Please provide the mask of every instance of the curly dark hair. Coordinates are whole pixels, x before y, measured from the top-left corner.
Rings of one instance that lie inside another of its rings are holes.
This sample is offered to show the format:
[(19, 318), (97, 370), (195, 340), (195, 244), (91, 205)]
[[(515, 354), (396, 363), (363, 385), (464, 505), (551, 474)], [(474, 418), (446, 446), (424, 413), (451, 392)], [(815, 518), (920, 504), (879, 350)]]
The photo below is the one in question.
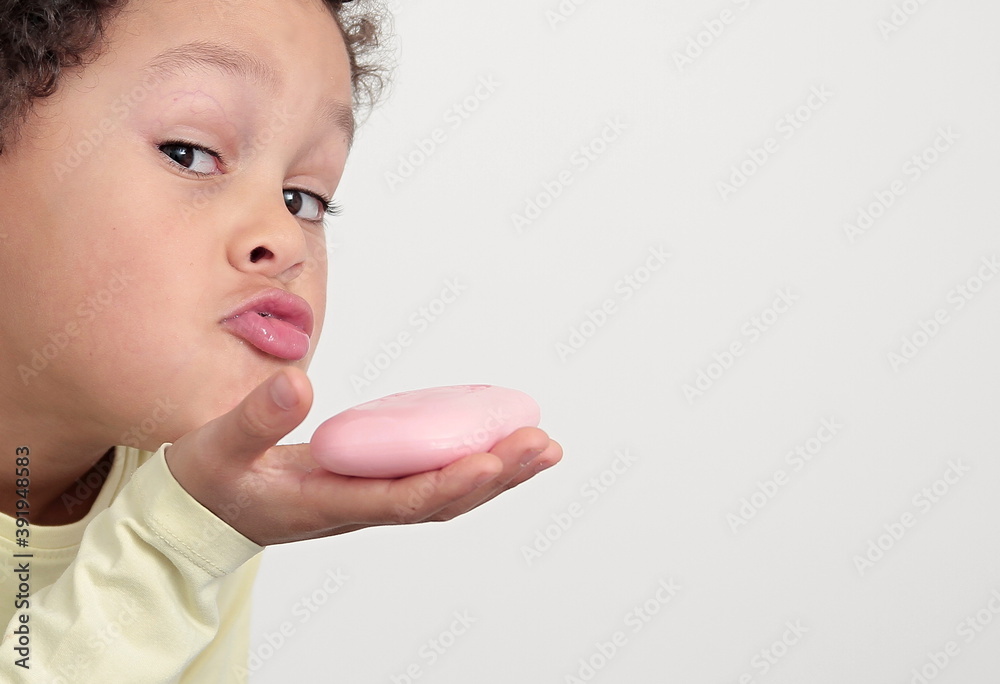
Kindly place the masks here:
[[(97, 58), (105, 47), (105, 31), (129, 0), (0, 0), (0, 152), (16, 138), (17, 130), (29, 114), (35, 101), (50, 96), (57, 90), (63, 70), (84, 65)], [(370, 110), (379, 100), (387, 85), (391, 69), (384, 39), (388, 13), (372, 0), (323, 0), (337, 21), (346, 44), (351, 67), (354, 102), (356, 110)]]

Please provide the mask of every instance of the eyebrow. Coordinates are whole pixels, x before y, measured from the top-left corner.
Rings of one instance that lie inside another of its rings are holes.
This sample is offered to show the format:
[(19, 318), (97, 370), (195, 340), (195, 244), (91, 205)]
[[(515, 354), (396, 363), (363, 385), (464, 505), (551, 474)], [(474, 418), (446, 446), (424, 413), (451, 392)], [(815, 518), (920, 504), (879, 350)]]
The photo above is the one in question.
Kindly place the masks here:
[[(169, 48), (152, 58), (143, 69), (160, 80), (186, 72), (212, 70), (239, 77), (262, 86), (272, 94), (277, 94), (283, 83), (281, 75), (268, 63), (247, 52), (224, 44), (196, 41)], [(352, 107), (339, 102), (329, 102), (320, 111), (321, 120), (329, 122), (345, 133), (349, 149), (353, 145), (356, 123)]]

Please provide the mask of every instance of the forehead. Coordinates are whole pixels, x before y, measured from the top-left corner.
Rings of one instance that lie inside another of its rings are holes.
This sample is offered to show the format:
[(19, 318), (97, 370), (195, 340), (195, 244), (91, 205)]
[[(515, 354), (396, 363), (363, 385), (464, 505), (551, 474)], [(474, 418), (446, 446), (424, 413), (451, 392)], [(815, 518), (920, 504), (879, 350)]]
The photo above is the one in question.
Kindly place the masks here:
[[(267, 61), (239, 47), (226, 43), (215, 43), (196, 40), (165, 49), (152, 57), (142, 68), (143, 73), (157, 80), (164, 80), (188, 73), (215, 72), (251, 82), (264, 89), (273, 97), (277, 97), (288, 87), (286, 74)], [(353, 141), (355, 126), (353, 111), (349, 104), (336, 100), (329, 100), (322, 105), (319, 115), (320, 122), (334, 125), (343, 131), (350, 145)]]
[[(131, 0), (108, 29), (108, 49), (98, 62), (143, 76), (152, 73), (164, 78), (196, 73), (214, 73), (260, 86), (273, 96), (307, 88), (323, 92), (327, 103), (333, 101), (349, 107), (351, 100), (351, 67), (341, 30), (330, 8), (321, 0)], [(324, 103), (325, 112), (331, 119), (344, 118), (343, 106), (328, 106)]]
[[(154, 49), (168, 43), (184, 42), (184, 36), (196, 34), (243, 41), (265, 50), (270, 46), (288, 49), (314, 47), (313, 39), (320, 37), (329, 53), (329, 48), (344, 50), (341, 31), (332, 8), (322, 0), (128, 0), (121, 12), (115, 16), (111, 26), (118, 43), (129, 43), (128, 35), (136, 39), (135, 47), (147, 46)], [(316, 59), (322, 58), (322, 54), (316, 53)]]

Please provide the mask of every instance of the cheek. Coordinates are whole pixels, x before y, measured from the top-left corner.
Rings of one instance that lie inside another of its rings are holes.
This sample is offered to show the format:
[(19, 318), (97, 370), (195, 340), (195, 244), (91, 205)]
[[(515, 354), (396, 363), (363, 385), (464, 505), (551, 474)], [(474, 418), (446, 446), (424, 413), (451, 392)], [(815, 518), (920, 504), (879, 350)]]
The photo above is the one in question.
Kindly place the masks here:
[[(190, 362), (191, 339), (185, 339), (184, 331), (191, 327), (190, 316), (182, 317), (179, 312), (171, 309), (172, 295), (161, 285), (152, 288), (153, 281), (136, 270), (113, 268), (104, 279), (93, 282), (88, 292), (82, 297), (72, 313), (79, 326), (78, 354), (112, 377), (129, 377), (137, 386), (144, 379), (185, 367), (185, 354)], [(187, 325), (179, 324), (187, 318)]]
[(314, 341), (319, 337), (325, 318), (327, 299), (329, 261), (330, 257), (326, 240), (322, 237), (317, 236), (307, 238), (309, 246), (309, 256), (299, 277), (304, 285), (302, 295), (307, 298), (313, 308), (314, 318)]

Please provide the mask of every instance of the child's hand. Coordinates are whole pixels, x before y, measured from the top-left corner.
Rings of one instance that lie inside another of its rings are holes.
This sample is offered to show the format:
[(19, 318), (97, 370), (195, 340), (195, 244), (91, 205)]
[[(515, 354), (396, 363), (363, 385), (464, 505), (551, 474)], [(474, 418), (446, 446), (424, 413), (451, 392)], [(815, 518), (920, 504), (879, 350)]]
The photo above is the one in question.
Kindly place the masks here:
[(497, 444), (490, 453), (469, 455), (441, 469), (395, 480), (383, 480), (347, 477), (325, 471), (311, 459), (308, 444), (274, 446), (277, 442), (303, 421), (312, 403), (311, 383), (301, 370), (291, 367), (281, 370), (255, 389), (232, 411), (181, 437), (165, 451), (166, 462), (177, 481), (199, 502), (251, 540), (262, 546), (334, 535), (371, 526), (449, 519), (468, 511), (561, 460), (562, 448), (538, 428), (521, 428)]

